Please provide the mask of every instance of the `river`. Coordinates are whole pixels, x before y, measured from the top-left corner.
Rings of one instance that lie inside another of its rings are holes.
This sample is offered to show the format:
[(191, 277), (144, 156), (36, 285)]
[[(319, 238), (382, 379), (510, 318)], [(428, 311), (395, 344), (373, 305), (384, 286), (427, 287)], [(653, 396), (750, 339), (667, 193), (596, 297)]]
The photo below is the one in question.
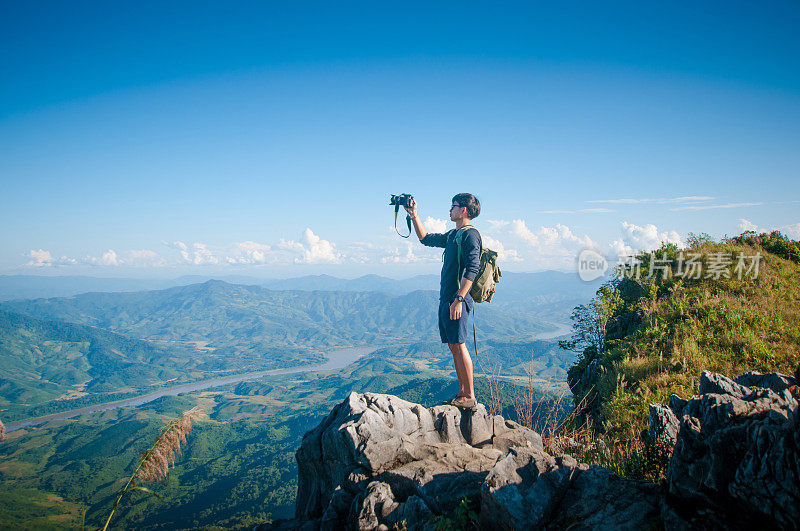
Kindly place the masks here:
[[(365, 355), (377, 349), (373, 347), (356, 347), (333, 351), (327, 354), (325, 363), (248, 373), (184, 384), (135, 397), (114, 402), (100, 404), (7, 424), (5, 428), (7, 433), (23, 428), (42, 424), (52, 420), (68, 418), (123, 407), (142, 405), (164, 396), (173, 396), (233, 383), (260, 378), (264, 376), (290, 374), (311, 371), (320, 371), (341, 369), (351, 364)], [(554, 325), (557, 329), (535, 336), (534, 340), (548, 340), (568, 334), (572, 330), (572, 326), (559, 323), (547, 323)]]
[(164, 396), (172, 396), (248, 380), (258, 379), (264, 376), (289, 374), (313, 371), (321, 371), (341, 369), (353, 363), (360, 358), (374, 351), (376, 347), (355, 347), (332, 351), (326, 355), (327, 360), (323, 363), (265, 371), (254, 372), (184, 384), (135, 397), (114, 402), (100, 404), (12, 423), (6, 424), (4, 429), (7, 433), (23, 428), (42, 424), (52, 420), (68, 418), (123, 407), (142, 405)]
[(536, 340), (549, 340), (568, 335), (572, 332), (573, 328), (571, 324), (553, 323), (547, 323), (556, 327), (556, 329), (551, 331), (535, 335), (533, 339)]

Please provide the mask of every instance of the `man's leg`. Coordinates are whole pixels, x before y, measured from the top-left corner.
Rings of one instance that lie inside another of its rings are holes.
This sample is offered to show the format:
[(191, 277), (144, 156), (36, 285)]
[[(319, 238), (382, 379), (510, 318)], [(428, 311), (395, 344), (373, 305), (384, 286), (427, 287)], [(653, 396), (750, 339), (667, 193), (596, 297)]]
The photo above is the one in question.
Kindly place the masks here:
[(448, 346), (452, 352), (454, 364), (457, 375), (459, 386), (459, 390), (457, 396), (468, 396), (465, 383), (466, 379), (465, 371), (458, 343), (450, 343)]
[(466, 347), (465, 343), (449, 343), (448, 345), (452, 353), (460, 388), (459, 395), (474, 399), (475, 398), (473, 378), (473, 366), (471, 358)]

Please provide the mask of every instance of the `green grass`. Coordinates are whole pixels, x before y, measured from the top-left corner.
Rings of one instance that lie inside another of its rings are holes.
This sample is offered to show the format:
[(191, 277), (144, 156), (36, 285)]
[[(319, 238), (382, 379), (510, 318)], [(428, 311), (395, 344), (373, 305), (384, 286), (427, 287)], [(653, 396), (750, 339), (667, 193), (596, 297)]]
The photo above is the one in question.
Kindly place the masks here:
[(0, 494), (0, 528), (26, 530), (80, 528), (82, 519), (83, 509), (82, 504), (69, 502), (56, 495), (42, 492), (32, 489), (17, 489), (11, 490), (1, 489)]
[[(649, 280), (640, 280), (632, 289), (630, 280), (624, 280), (613, 288), (620, 293), (636, 293), (615, 309), (606, 334), (606, 349), (598, 355), (591, 351), (585, 352), (569, 373), (578, 377), (593, 359), (598, 359), (601, 369), (595, 382), (579, 382), (575, 389), (577, 402), (589, 395), (588, 416), (596, 422), (596, 429), (620, 440), (633, 440), (647, 427), (648, 404), (658, 402), (665, 403), (672, 393), (686, 397), (697, 393), (700, 373), (707, 369), (734, 378), (748, 371), (792, 373), (798, 362), (800, 343), (800, 255), (796, 253), (797, 243), (771, 235), (745, 236), (712, 243), (708, 238), (696, 239), (686, 252), (699, 252), (707, 257), (713, 253), (730, 253), (735, 258), (738, 254), (753, 255), (760, 252), (762, 256), (758, 277), (705, 278), (694, 280), (659, 275)], [(678, 251), (674, 246), (667, 246), (656, 252), (676, 259)], [(635, 326), (618, 326), (623, 321), (635, 321)]]

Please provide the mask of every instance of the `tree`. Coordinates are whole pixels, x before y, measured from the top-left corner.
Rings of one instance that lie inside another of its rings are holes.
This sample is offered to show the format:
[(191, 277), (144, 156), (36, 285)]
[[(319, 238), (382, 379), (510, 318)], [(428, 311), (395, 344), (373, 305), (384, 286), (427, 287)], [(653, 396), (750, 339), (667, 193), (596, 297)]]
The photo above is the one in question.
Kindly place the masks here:
[(601, 286), (588, 304), (576, 306), (570, 316), (573, 323), (573, 330), (572, 337), (568, 340), (559, 341), (559, 346), (564, 349), (583, 353), (591, 346), (598, 355), (606, 350), (606, 335), (609, 322), (623, 302), (618, 289), (619, 280), (613, 279)]

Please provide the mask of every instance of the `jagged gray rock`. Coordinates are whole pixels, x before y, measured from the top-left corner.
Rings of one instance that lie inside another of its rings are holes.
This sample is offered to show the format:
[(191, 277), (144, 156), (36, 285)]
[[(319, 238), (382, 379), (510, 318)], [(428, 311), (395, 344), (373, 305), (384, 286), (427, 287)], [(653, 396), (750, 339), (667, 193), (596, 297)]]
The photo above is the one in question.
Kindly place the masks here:
[(482, 488), (481, 505), (481, 522), (483, 527), (495, 529), (519, 529), (542, 528), (549, 522), (569, 487), (574, 475), (579, 469), (578, 463), (570, 455), (557, 458), (540, 451), (512, 450), (496, 464), (488, 475)]
[(660, 499), (658, 486), (625, 479), (604, 468), (579, 463), (569, 456), (554, 457), (538, 450), (526, 448), (514, 448), (492, 468), (482, 487), (480, 520), (482, 528), (507, 530), (520, 529), (644, 529), (659, 521)]
[(631, 530), (652, 529), (660, 527), (660, 511), (661, 489), (658, 485), (626, 479), (600, 466), (591, 466), (585, 471), (581, 471), (573, 481), (571, 487), (558, 510), (557, 517), (548, 525), (548, 529), (593, 530)]
[(671, 408), (660, 404), (649, 404), (649, 426), (648, 433), (650, 441), (671, 447), (675, 444), (680, 425), (680, 422)]
[(739, 397), (749, 394), (750, 390), (746, 387), (737, 383), (723, 375), (706, 371), (702, 371), (699, 384), (699, 395), (714, 394), (721, 394)]
[(406, 520), (406, 526), (421, 525), (434, 515), (451, 512), (463, 497), (477, 501), (483, 480), (495, 463), (513, 446), (542, 450), (541, 437), (535, 432), (498, 416), (490, 416), (481, 404), (476, 411), (460, 410), (452, 406), (423, 407), (389, 395), (352, 393), (316, 427), (306, 434), (297, 453), (299, 476), (296, 517), (302, 520), (319, 519), (321, 528), (347, 527), (369, 529)]
[(800, 518), (800, 422), (797, 411), (798, 404), (786, 388), (779, 393), (763, 388), (750, 390), (721, 375), (702, 373), (701, 387), (706, 393), (687, 400), (671, 400), (670, 409), (680, 421), (676, 442), (668, 470), (669, 494), (674, 506), (666, 512), (665, 521), (678, 528), (691, 528), (699, 513), (714, 514), (715, 521), (745, 526), (797, 529)]
[(796, 377), (786, 375), (779, 373), (774, 373), (762, 374), (757, 371), (751, 371), (740, 376), (733, 381), (748, 388), (754, 387), (771, 389), (776, 392), (780, 392), (797, 384)]

